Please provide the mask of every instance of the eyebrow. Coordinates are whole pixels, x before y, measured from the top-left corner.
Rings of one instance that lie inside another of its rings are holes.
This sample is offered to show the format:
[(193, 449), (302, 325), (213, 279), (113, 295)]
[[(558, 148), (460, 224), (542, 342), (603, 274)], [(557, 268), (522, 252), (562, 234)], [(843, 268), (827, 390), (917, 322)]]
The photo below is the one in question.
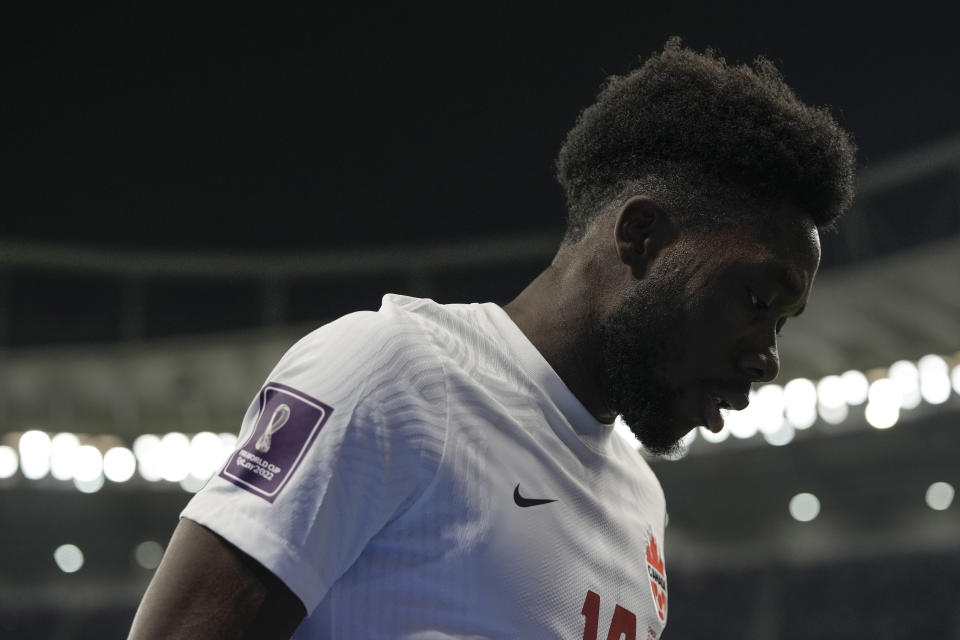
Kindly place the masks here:
[[(798, 281), (792, 277), (788, 270), (780, 266), (765, 262), (760, 262), (751, 265), (751, 269), (756, 271), (773, 280), (785, 291), (789, 294), (800, 296), (803, 292), (803, 287), (799, 285)], [(790, 317), (796, 318), (802, 314), (806, 308), (806, 301), (796, 311), (790, 314)]]

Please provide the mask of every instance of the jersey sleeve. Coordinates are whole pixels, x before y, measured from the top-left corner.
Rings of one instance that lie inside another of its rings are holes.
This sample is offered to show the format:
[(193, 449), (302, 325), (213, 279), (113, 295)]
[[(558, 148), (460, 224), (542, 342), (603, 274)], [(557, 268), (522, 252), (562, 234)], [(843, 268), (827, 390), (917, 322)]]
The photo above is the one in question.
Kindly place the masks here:
[(442, 364), (418, 323), (380, 312), (356, 312), (320, 328), (293, 346), (279, 362), (244, 416), (236, 450), (217, 474), (192, 499), (180, 515), (211, 529), (268, 568), (300, 598), (309, 613), (313, 611), (333, 584), (349, 568), (375, 534), (417, 500), (436, 473), (442, 456), (447, 427), (446, 392)]

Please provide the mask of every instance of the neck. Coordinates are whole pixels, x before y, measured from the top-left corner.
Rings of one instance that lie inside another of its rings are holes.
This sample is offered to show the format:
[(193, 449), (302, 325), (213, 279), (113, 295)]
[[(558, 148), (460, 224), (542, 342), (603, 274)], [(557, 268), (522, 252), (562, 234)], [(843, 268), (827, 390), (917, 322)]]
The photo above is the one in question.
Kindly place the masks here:
[(605, 406), (602, 384), (603, 366), (594, 328), (596, 320), (595, 312), (588, 304), (595, 296), (584, 270), (559, 257), (512, 301), (503, 307), (505, 311), (542, 355), (571, 391), (598, 421), (611, 423), (617, 414)]

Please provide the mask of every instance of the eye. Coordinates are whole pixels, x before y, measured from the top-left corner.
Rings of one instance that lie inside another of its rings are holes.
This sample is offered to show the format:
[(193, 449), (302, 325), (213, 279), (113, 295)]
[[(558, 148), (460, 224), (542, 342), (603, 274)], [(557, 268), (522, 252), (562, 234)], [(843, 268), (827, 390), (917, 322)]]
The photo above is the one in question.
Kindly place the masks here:
[(769, 308), (769, 305), (762, 300), (751, 290), (747, 288), (747, 293), (748, 293), (751, 304), (752, 305), (759, 310), (765, 310)]

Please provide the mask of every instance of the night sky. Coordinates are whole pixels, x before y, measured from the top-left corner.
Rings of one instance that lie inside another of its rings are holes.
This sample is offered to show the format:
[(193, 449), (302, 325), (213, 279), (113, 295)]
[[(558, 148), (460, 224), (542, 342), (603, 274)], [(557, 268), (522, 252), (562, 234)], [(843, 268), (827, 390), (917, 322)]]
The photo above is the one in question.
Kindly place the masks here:
[(90, 7), (36, 2), (0, 19), (2, 38), (2, 237), (7, 240), (117, 247), (278, 250), (408, 243), (561, 228), (563, 200), (551, 174), (561, 139), (610, 73), (625, 73), (675, 33), (697, 49), (713, 45), (730, 60), (744, 61), (761, 52), (772, 57), (804, 100), (832, 106), (839, 121), (854, 132), (864, 165), (959, 131), (957, 3), (870, 4), (854, 10), (844, 3), (772, 5), (661, 2), (559, 10), (450, 4), (445, 9), (387, 8), (253, 8)]

